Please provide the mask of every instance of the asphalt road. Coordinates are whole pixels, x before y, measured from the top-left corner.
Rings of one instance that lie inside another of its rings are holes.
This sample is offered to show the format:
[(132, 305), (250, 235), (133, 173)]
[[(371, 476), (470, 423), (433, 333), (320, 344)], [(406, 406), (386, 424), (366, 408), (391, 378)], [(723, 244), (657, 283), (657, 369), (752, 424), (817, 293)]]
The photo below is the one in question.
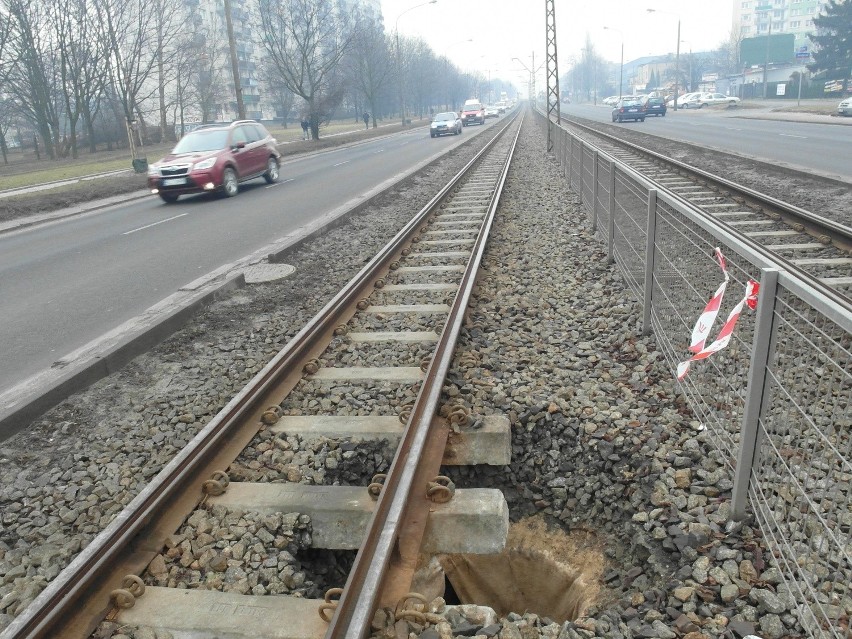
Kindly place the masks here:
[(240, 192), (233, 200), (206, 196), (183, 197), (177, 204), (167, 205), (153, 197), (0, 235), (0, 393), (50, 366), (61, 357), (122, 324), (199, 277), (261, 249), (275, 239), (295, 231), (324, 214), (363, 195), (378, 184), (412, 168), (442, 149), (448, 150), (492, 125), (502, 123), (502, 118), (483, 127), (465, 127), (463, 136), (432, 139), (424, 128), (286, 162), (282, 165), (280, 182), (268, 186), (262, 178), (242, 185)]
[[(627, 127), (646, 133), (700, 145), (717, 150), (726, 151), (788, 167), (802, 169), (828, 176), (852, 179), (852, 163), (848, 162), (849, 150), (852, 146), (852, 126), (833, 124), (754, 119), (739, 116), (750, 114), (746, 111), (706, 109), (680, 109), (676, 112), (670, 109), (665, 117), (651, 117), (642, 122), (626, 122), (612, 126)], [(611, 106), (569, 105), (562, 110), (566, 115), (581, 117), (611, 124)]]

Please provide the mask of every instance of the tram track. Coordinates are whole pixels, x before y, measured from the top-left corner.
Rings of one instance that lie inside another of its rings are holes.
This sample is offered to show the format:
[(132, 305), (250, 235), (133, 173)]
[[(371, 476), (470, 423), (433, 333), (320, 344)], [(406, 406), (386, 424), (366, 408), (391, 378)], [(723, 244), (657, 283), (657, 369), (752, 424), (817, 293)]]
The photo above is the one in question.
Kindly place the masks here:
[[(239, 491), (219, 469), (227, 468), (260, 431), (282, 422), (288, 432), (301, 426), (334, 436), (374, 438), (376, 422), (385, 432), (379, 436), (403, 441), (376, 508), (386, 508), (385, 524), (375, 522), (367, 536), (383, 548), (385, 567), (389, 564), (397, 536), (415, 539), (405, 546), (419, 552), (427, 518), (423, 514), (434, 507), (420, 492), (412, 499), (411, 487), (421, 487), (426, 476), (440, 502), (453, 491), (435, 476), (441, 463), (508, 463), (508, 424), (487, 424), (469, 433), (463, 432), (467, 418), (459, 407), (445, 407), (438, 420), (440, 392), (482, 252), (519, 127), (514, 119), (368, 264), (208, 426), (42, 594), (25, 614), (14, 621), (4, 637), (83, 637), (104, 614), (120, 619), (123, 614), (140, 614), (140, 605), (131, 613), (109, 611), (135, 601), (145, 583), (138, 576), (199, 503), (199, 486), (208, 486), (203, 503), (222, 508), (218, 493)], [(387, 409), (387, 385), (420, 386), (420, 400), (401, 415), (411, 415), (408, 428), (402, 433), (400, 416), (392, 414), (368, 421), (327, 415), (318, 427), (306, 416), (288, 415), (284, 397), (301, 385), (318, 384), (323, 397), (340, 385), (350, 388), (364, 383), (360, 397), (375, 391)], [(338, 630), (348, 634), (368, 626), (376, 600), (385, 605), (404, 594), (412, 573), (410, 556), (394, 569), (386, 588), (365, 591), (348, 584), (340, 604)], [(435, 345), (435, 355), (405, 367), (388, 362), (382, 367), (334, 366), (336, 347), (351, 364), (352, 344), (364, 349), (377, 342), (401, 343), (403, 357), (423, 351), (423, 344)], [(444, 551), (468, 550), (479, 543), (493, 551), (509, 524), (505, 501), (491, 493), (473, 495), (474, 503), (485, 504), (497, 537), (462, 542), (464, 546), (435, 547)], [(346, 329), (348, 322), (361, 329), (374, 325), (376, 316), (451, 317), (442, 331), (434, 321), (431, 331), (382, 332)], [(357, 557), (352, 575), (362, 569), (369, 583), (384, 582), (383, 571), (376, 572), (370, 552)], [(286, 513), (313, 507), (329, 492), (327, 487), (315, 492), (299, 490), (302, 501)], [(408, 462), (428, 447), (429, 461), (413, 470)], [(496, 439), (496, 452), (481, 453), (484, 448), (470, 440)], [(407, 505), (419, 499), (420, 517), (412, 517)], [(448, 453), (438, 442), (449, 437), (452, 441)], [(409, 531), (411, 520), (420, 520), (419, 530)], [(402, 472), (401, 488), (395, 482), (396, 467)], [(397, 533), (386, 534), (388, 516)], [(457, 501), (465, 501), (465, 491), (459, 491)], [(424, 305), (424, 296), (439, 297)], [(319, 602), (327, 612), (332, 604)], [(367, 495), (365, 487), (353, 489)], [(437, 428), (439, 436), (428, 435)]]
[(635, 170), (675, 197), (699, 209), (723, 227), (772, 254), (775, 260), (823, 288), (833, 291), (847, 298), (852, 294), (852, 227), (806, 210), (645, 148), (616, 136), (596, 125), (572, 119), (567, 124), (582, 138), (595, 145)]

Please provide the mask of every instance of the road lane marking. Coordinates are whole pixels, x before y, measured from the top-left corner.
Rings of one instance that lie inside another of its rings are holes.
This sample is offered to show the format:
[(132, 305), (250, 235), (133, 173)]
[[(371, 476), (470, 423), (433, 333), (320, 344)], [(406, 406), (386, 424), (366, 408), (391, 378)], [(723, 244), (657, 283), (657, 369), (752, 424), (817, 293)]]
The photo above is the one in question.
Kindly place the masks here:
[(161, 224), (188, 215), (188, 213), (183, 213), (160, 221), (137, 228), (123, 233), (123, 235), (127, 235)]
[(779, 136), (796, 138), (803, 139), (807, 139), (807, 137), (806, 136), (802, 136), (790, 134), (785, 134), (781, 133), (783, 134), (779, 134)]
[(726, 127), (726, 129), (731, 130), (737, 131), (741, 131), (743, 129), (739, 128), (731, 127)]
[(378, 149), (380, 150), (374, 151), (374, 155), (375, 154), (381, 153), (385, 151), (385, 149)]
[(346, 164), (350, 162), (351, 161), (347, 160), (333, 165), (335, 167), (337, 167)]
[(264, 188), (266, 189), (273, 188), (282, 184), (282, 182), (278, 182), (265, 186)]

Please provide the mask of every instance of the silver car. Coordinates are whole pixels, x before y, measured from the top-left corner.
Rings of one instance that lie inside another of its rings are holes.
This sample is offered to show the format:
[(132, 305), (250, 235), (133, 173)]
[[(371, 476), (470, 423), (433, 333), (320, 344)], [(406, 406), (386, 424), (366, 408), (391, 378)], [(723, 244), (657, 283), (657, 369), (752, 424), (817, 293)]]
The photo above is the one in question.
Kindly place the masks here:
[(430, 137), (434, 138), (446, 134), (460, 135), (462, 132), (462, 122), (457, 113), (453, 112), (443, 112), (434, 116), (430, 126)]
[(852, 97), (849, 97), (840, 102), (837, 108), (838, 115), (845, 116), (852, 116)]
[(734, 96), (729, 96), (719, 93), (701, 93), (697, 101), (696, 107), (701, 108), (707, 105), (713, 105), (726, 104), (729, 106), (736, 106), (740, 100)]

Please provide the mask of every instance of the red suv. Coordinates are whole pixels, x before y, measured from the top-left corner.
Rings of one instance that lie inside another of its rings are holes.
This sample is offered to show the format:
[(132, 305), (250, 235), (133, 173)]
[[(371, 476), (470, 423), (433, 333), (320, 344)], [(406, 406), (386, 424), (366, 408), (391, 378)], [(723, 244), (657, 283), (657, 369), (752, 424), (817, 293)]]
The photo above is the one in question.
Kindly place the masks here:
[(204, 126), (184, 135), (169, 155), (149, 167), (148, 184), (154, 194), (158, 194), (166, 203), (175, 203), (181, 194), (219, 191), (229, 198), (237, 194), (240, 182), (263, 176), (268, 183), (274, 183), (279, 177), (280, 154), (276, 147), (277, 142), (261, 124), (255, 121), (243, 120), (229, 124)]

